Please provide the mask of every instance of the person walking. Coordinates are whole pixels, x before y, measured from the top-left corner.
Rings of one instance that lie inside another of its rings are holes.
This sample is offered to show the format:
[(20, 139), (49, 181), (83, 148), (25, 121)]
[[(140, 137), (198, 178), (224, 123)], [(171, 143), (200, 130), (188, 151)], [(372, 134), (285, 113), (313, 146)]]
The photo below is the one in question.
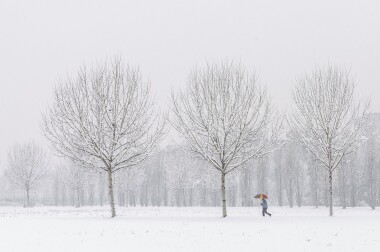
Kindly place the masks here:
[(271, 216), (271, 214), (267, 212), (268, 206), (266, 199), (263, 197), (262, 200), (262, 204), (261, 202), (262, 208), (263, 206), (262, 213), (262, 214), (264, 218), (266, 213), (268, 215)]

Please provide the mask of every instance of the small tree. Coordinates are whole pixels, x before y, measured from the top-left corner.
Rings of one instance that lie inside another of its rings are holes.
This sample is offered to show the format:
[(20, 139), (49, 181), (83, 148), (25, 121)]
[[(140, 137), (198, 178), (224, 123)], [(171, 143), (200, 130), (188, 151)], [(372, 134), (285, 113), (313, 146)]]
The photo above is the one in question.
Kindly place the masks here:
[(274, 180), (276, 189), (277, 201), (279, 206), (282, 207), (283, 205), (284, 198), (283, 197), (283, 193), (285, 186), (286, 173), (285, 172), (284, 157), (286, 157), (284, 148), (283, 144), (282, 147), (273, 152), (273, 156), (274, 164), (273, 163), (274, 169)]
[(63, 184), (73, 191), (73, 195), (76, 200), (74, 198), (75, 203), (75, 207), (80, 207), (81, 203), (80, 196), (81, 192), (86, 185), (88, 185), (94, 175), (88, 169), (87, 171), (81, 167), (77, 167), (73, 162), (67, 161), (65, 165), (62, 165), (59, 169), (60, 178)]
[(134, 168), (122, 170), (115, 173), (115, 184), (117, 188), (119, 196), (119, 204), (126, 207), (130, 205), (136, 206), (136, 196), (138, 189), (146, 179), (146, 174), (145, 170), (140, 167), (132, 167)]
[[(189, 205), (192, 206), (193, 200), (193, 190), (196, 185), (200, 175), (199, 166), (199, 160), (190, 157), (182, 148), (175, 146), (169, 146), (166, 151), (164, 162), (164, 166), (168, 188), (175, 191), (175, 197), (177, 206), (185, 206)], [(186, 195), (186, 191), (189, 191), (188, 201)]]
[(8, 154), (8, 167), (5, 173), (11, 182), (13, 184), (18, 188), (25, 191), (26, 199), (24, 206), (30, 207), (30, 191), (39, 187), (41, 181), (46, 174), (50, 165), (49, 160), (45, 151), (39, 146), (32, 142), (22, 145), (16, 144)]
[(286, 141), (283, 147), (285, 159), (284, 166), (285, 173), (283, 174), (285, 186), (285, 190), (287, 195), (289, 206), (292, 207), (294, 206), (294, 199), (296, 202), (298, 207), (302, 206), (303, 195), (304, 173), (304, 163), (300, 160), (304, 159), (304, 151), (301, 147), (296, 141), (290, 139)]
[[(176, 95), (172, 94), (173, 110), (171, 122), (175, 129), (183, 136), (193, 152), (204, 158), (221, 175), (222, 216), (227, 217), (226, 204), (226, 175), (232, 172), (248, 161), (265, 156), (274, 149), (280, 123), (273, 120), (273, 112), (269, 98), (265, 89), (261, 88), (254, 74), (249, 74), (242, 66), (230, 63), (212, 64), (203, 69), (196, 69), (190, 73), (187, 83), (187, 90)], [(274, 127), (269, 127), (272, 122)]]
[(319, 162), (316, 162), (314, 158), (312, 157), (307, 157), (307, 163), (309, 179), (308, 184), (311, 196), (311, 200), (312, 200), (315, 207), (318, 208), (319, 206), (320, 191), (321, 177), (321, 169), (318, 168)]
[(54, 98), (54, 103), (43, 118), (43, 125), (44, 133), (54, 149), (59, 155), (70, 158), (74, 162), (82, 166), (102, 171), (107, 173), (109, 194), (112, 217), (116, 216), (113, 187), (112, 174), (117, 171), (130, 168), (140, 163), (147, 158), (161, 138), (164, 132), (164, 124), (159, 121), (153, 107), (153, 102), (150, 97), (150, 85), (143, 81), (141, 74), (137, 68), (125, 66), (119, 58), (115, 58), (111, 63), (105, 62), (90, 70), (84, 67), (79, 72), (76, 78), (69, 78), (62, 81), (55, 91)]
[(334, 67), (327, 67), (329, 68), (315, 70), (312, 74), (301, 77), (293, 90), (293, 99), (295, 104), (293, 115), (289, 118), (289, 122), (294, 138), (299, 140), (306, 148), (311, 155), (325, 168), (328, 174), (330, 215), (333, 216), (333, 172), (341, 162), (342, 158), (356, 150), (364, 141), (364, 136), (367, 117), (366, 113), (368, 106), (363, 109), (360, 105), (355, 103), (354, 98), (354, 82), (347, 70)]
[(380, 160), (378, 156), (379, 150), (379, 145), (378, 143), (380, 139), (379, 134), (376, 129), (374, 123), (373, 118), (370, 119), (371, 124), (366, 133), (368, 140), (364, 146), (363, 150), (365, 154), (364, 165), (364, 178), (363, 188), (365, 196), (365, 200), (372, 209), (375, 209), (378, 200), (379, 190), (380, 163)]

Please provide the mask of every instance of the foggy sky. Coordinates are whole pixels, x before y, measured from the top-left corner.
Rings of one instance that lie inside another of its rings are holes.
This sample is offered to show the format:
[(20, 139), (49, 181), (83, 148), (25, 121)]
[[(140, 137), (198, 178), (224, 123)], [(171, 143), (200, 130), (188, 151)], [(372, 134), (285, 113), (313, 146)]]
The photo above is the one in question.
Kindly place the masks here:
[(206, 61), (233, 60), (240, 61), (249, 69), (255, 69), (263, 83), (267, 85), (275, 103), (283, 110), (290, 102), (290, 89), (299, 75), (321, 65), (334, 64), (349, 67), (356, 78), (358, 96), (372, 99), (372, 111), (380, 113), (380, 1), (308, 1), (304, 0), (290, 1), (281, 0), (239, 1), (193, 1), (78, 1), (32, 1), (0, 0), (0, 169), (6, 165), (6, 154), (13, 143), (33, 140), (45, 144), (40, 127), (41, 115), (52, 98), (53, 90), (58, 78), (74, 74), (82, 64), (90, 65), (99, 60), (119, 54), (132, 65), (139, 65), (144, 76), (150, 80), (158, 105), (164, 108), (168, 105), (170, 90), (184, 84), (187, 74), (192, 67), (204, 65)]

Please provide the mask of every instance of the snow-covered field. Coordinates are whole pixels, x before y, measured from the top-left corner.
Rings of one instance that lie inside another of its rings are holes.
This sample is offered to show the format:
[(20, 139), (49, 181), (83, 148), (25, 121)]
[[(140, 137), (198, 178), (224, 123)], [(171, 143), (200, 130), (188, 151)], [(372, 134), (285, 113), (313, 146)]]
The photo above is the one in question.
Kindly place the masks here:
[(109, 208), (97, 208), (84, 207), (78, 209), (70, 207), (36, 207), (29, 209), (10, 207), (0, 207), (0, 251), (54, 251), (113, 251), (190, 251), (194, 252), (203, 251), (317, 251), (380, 251), (380, 211), (367, 208), (343, 209), (335, 208), (336, 217), (327, 217), (328, 209), (324, 207), (316, 209), (312, 207), (293, 208), (283, 207), (284, 208), (273, 207), (269, 209), (273, 217), (261, 217), (259, 208), (228, 208), (228, 217), (224, 219), (220, 218), (221, 208), (166, 208), (162, 207), (136, 208), (117, 208), (119, 216), (113, 219), (109, 218)]

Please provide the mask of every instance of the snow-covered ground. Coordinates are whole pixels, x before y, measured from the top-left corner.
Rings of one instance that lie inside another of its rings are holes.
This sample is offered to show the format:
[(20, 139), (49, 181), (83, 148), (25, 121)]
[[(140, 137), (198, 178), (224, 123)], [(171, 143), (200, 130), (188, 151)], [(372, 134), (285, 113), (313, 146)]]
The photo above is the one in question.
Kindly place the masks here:
[(324, 207), (316, 209), (312, 207), (293, 208), (283, 207), (271, 207), (268, 212), (273, 213), (273, 217), (261, 217), (259, 208), (228, 208), (228, 218), (221, 219), (221, 208), (166, 208), (162, 207), (136, 208), (118, 208), (117, 212), (119, 216), (113, 219), (109, 218), (109, 208), (85, 207), (77, 209), (70, 207), (36, 207), (29, 209), (10, 207), (0, 207), (0, 251), (53, 251), (92, 251), (166, 251), (189, 251), (193, 252), (208, 251), (308, 251), (380, 251), (380, 211), (367, 208), (341, 209), (335, 207), (335, 217), (327, 217), (328, 209)]

